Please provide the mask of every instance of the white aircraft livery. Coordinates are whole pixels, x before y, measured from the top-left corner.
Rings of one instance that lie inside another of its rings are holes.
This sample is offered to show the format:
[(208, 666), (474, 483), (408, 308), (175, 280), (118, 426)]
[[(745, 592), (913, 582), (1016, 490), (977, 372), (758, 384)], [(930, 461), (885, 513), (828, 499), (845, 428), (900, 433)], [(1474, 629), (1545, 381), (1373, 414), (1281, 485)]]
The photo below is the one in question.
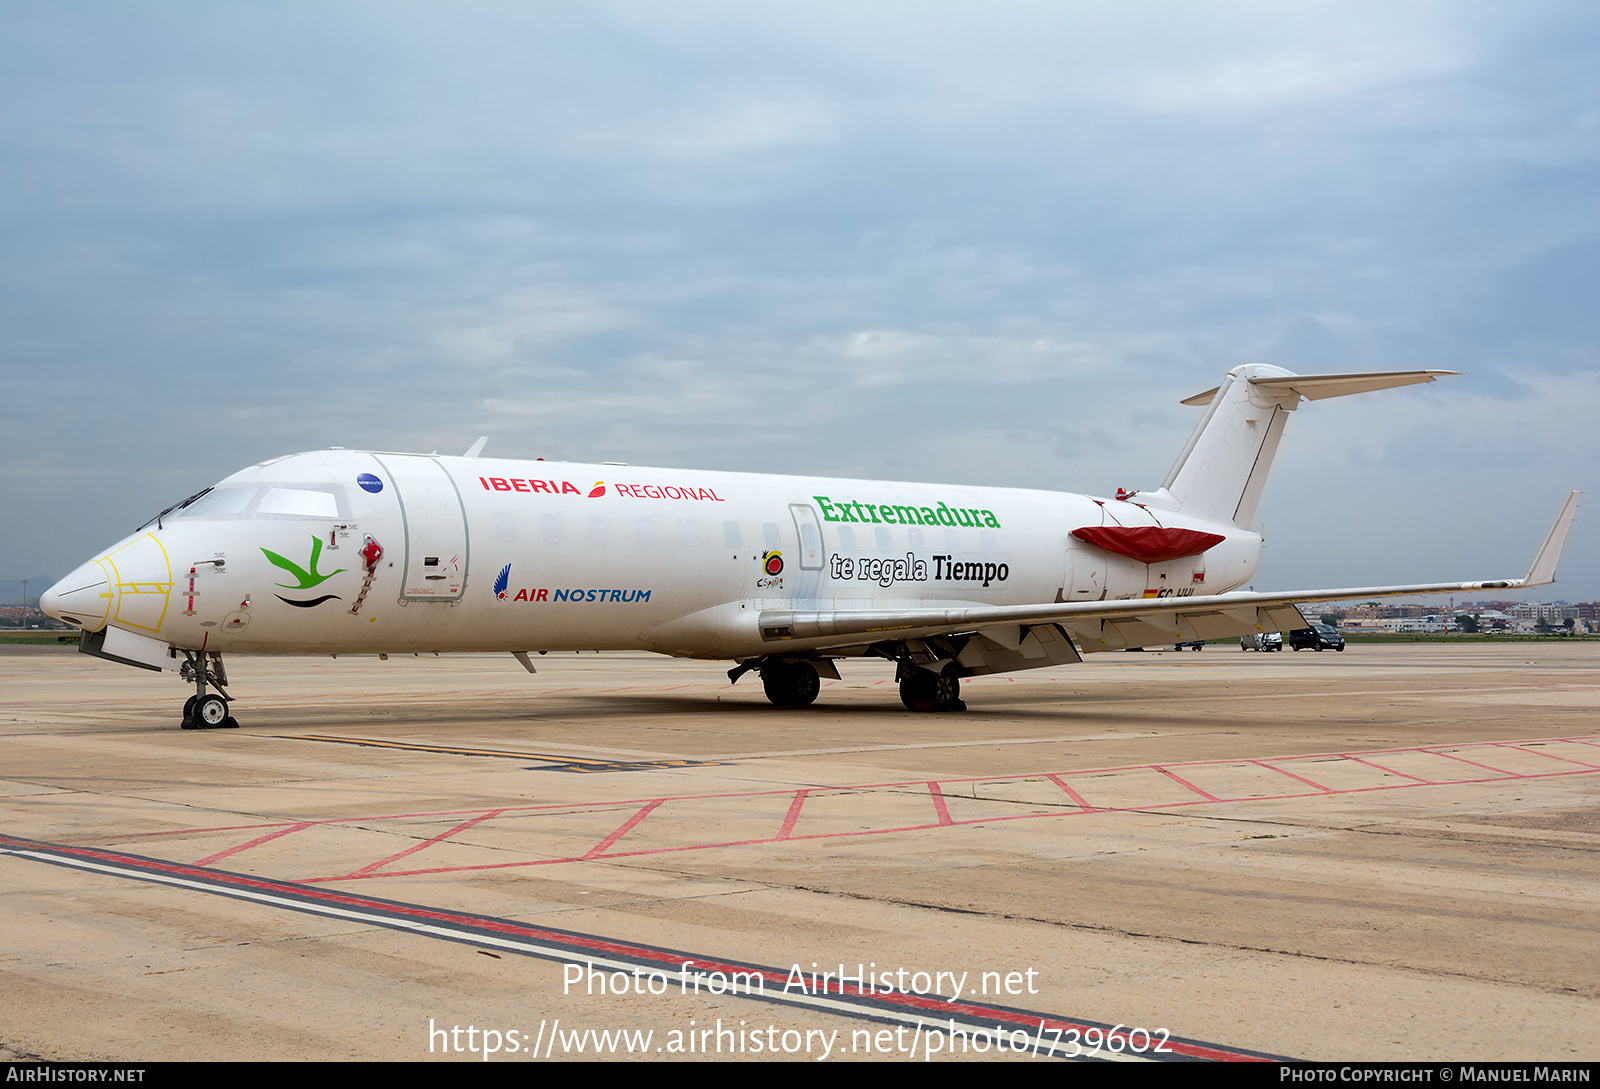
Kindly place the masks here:
[(235, 727), (222, 656), (509, 651), (532, 673), (531, 652), (630, 649), (736, 662), (729, 678), (756, 670), (773, 704), (810, 705), (842, 657), (894, 662), (902, 702), (913, 711), (960, 710), (961, 678), (1078, 662), (1085, 653), (1308, 627), (1295, 603), (1443, 592), (1516, 589), (1550, 582), (1578, 500), (1571, 493), (1526, 578), (1276, 593), (1239, 592), (1256, 570), (1262, 539), (1249, 528), (1286, 421), (1301, 402), (1432, 381), (1446, 370), (1302, 376), (1264, 363), (1234, 367), (1218, 387), (1184, 402), (1209, 407), (1161, 488), (1108, 498), (1030, 490), (486, 459), (481, 440), (462, 458), (334, 449), (283, 457), (243, 470), (173, 507), (58, 582), (40, 598), (43, 610), (82, 629), (80, 651), (131, 665), (176, 672), (196, 690), (183, 709), (184, 728)]

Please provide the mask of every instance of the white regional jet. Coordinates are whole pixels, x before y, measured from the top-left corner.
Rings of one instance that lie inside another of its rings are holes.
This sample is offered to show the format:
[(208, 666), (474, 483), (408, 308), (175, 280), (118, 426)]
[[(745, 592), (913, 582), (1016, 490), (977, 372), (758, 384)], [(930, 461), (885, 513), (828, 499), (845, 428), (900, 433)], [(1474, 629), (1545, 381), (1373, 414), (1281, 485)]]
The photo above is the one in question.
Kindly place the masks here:
[(511, 653), (532, 673), (529, 651), (642, 649), (683, 657), (735, 661), (730, 679), (758, 670), (770, 701), (781, 706), (808, 706), (841, 657), (893, 661), (904, 705), (918, 711), (961, 710), (961, 678), (1078, 662), (1082, 653), (1306, 627), (1294, 603), (1427, 593), (1518, 589), (1550, 582), (1577, 503), (1571, 494), (1525, 579), (1277, 593), (1235, 592), (1256, 570), (1262, 539), (1249, 528), (1286, 421), (1299, 402), (1427, 382), (1450, 371), (1418, 371), (1304, 376), (1261, 363), (1234, 367), (1219, 387), (1184, 402), (1209, 407), (1161, 489), (1106, 498), (1040, 491), (484, 459), (481, 439), (463, 458), (334, 449), (285, 457), (253, 466), (174, 506), (53, 586), (39, 602), (46, 612), (82, 628), (81, 652), (155, 670), (175, 669), (196, 691), (184, 707), (184, 728), (234, 726), (222, 656), (495, 651)]

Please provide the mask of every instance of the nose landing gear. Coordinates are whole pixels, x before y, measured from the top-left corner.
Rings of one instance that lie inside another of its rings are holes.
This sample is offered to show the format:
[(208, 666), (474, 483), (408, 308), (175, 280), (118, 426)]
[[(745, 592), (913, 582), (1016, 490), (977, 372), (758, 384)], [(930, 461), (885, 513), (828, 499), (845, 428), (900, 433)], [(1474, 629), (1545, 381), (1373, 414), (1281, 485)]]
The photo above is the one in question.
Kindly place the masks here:
[[(196, 693), (185, 702), (181, 729), (202, 729), (237, 728), (239, 724), (229, 712), (230, 697), (226, 693), (227, 678), (220, 653), (199, 653), (185, 651), (185, 661), (179, 670), (181, 679), (196, 684)], [(208, 685), (217, 691), (207, 692)]]

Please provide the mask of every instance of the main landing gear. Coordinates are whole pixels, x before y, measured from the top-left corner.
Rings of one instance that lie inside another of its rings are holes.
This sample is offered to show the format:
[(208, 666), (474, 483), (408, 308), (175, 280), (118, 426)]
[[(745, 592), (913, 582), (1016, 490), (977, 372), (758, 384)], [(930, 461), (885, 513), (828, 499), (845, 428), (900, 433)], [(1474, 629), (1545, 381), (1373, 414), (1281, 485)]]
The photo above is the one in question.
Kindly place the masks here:
[(763, 688), (770, 702), (781, 707), (807, 707), (815, 701), (820, 691), (820, 677), (815, 667), (805, 661), (787, 662), (778, 660), (770, 662), (761, 668)]
[(964, 711), (967, 705), (960, 698), (960, 680), (954, 663), (947, 664), (943, 670), (937, 673), (902, 661), (897, 672), (901, 699), (908, 710), (929, 712)]
[(820, 691), (820, 675), (815, 665), (803, 660), (787, 661), (776, 658), (744, 661), (728, 672), (730, 681), (736, 683), (743, 674), (752, 670), (758, 670), (762, 678), (763, 688), (770, 702), (779, 707), (804, 707), (814, 703)]
[[(237, 728), (239, 724), (229, 712), (230, 697), (226, 693), (227, 678), (220, 654), (213, 652), (208, 654), (185, 651), (185, 663), (180, 666), (179, 673), (183, 681), (195, 683), (197, 693), (186, 701), (181, 726), (185, 730), (196, 729)], [(207, 692), (208, 685), (217, 691)]]
[[(728, 671), (730, 681), (736, 683), (746, 672), (759, 671), (769, 701), (779, 707), (803, 707), (811, 705), (818, 697), (822, 671), (837, 679), (830, 662), (824, 661), (821, 672), (812, 660), (771, 658), (747, 659)], [(961, 666), (947, 659), (940, 671), (917, 665), (908, 658), (898, 658), (897, 676), (902, 703), (909, 710), (925, 712), (966, 711), (966, 705), (960, 697)]]

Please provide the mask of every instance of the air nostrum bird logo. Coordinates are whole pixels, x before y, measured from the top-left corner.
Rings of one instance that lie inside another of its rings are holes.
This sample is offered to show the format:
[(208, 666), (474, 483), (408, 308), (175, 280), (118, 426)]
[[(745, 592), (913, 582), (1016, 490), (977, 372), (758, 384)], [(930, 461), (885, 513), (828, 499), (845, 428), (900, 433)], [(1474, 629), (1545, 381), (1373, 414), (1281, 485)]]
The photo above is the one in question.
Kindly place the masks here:
[[(303, 568), (293, 561), (266, 548), (260, 549), (270, 563), (286, 571), (298, 580), (297, 584), (275, 584), (281, 587), (293, 590), (306, 590), (316, 587), (335, 575), (347, 570), (342, 568), (328, 573), (319, 573), (317, 569), (323, 544), (319, 537), (313, 536), (308, 568)], [(283, 602), (299, 607), (306, 608), (331, 600), (339, 600), (335, 595), (326, 595), (307, 601), (295, 600), (276, 595)]]

